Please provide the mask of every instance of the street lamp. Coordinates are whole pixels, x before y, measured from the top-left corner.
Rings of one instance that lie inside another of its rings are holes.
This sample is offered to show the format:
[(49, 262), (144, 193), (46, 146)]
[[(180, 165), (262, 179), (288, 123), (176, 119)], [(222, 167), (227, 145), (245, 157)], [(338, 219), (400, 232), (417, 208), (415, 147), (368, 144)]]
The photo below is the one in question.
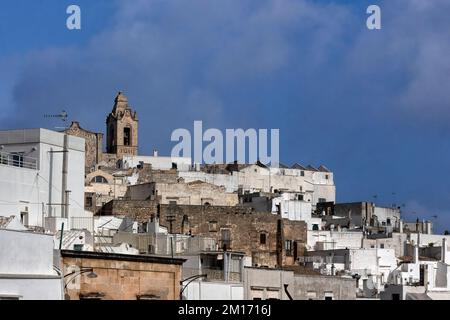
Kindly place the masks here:
[(87, 277), (93, 279), (93, 278), (97, 278), (97, 274), (93, 271), (93, 268), (81, 268), (80, 270), (74, 271), (70, 273), (65, 275), (64, 278), (71, 276), (74, 276), (67, 281), (65, 281), (65, 284), (64, 289), (66, 289), (68, 284), (72, 281), (77, 277), (81, 275), (81, 274), (88, 273)]
[(180, 285), (183, 286), (183, 282), (190, 280), (189, 281), (185, 286), (184, 286), (180, 292), (180, 300), (184, 300), (182, 298), (182, 294), (183, 292), (190, 283), (195, 280), (201, 278), (207, 278), (207, 274), (203, 274), (199, 275), (196, 275), (192, 276), (180, 281)]

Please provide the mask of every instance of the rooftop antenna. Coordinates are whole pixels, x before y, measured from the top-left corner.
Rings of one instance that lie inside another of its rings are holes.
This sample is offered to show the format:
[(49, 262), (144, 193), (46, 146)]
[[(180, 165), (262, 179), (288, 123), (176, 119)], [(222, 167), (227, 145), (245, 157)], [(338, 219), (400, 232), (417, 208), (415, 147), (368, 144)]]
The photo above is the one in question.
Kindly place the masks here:
[[(59, 118), (65, 123), (67, 121), (68, 117), (68, 113), (64, 110), (62, 110), (61, 113), (57, 114), (45, 114), (44, 117), (47, 118)], [(55, 129), (67, 129), (67, 127), (63, 126), (65, 127), (55, 127)]]

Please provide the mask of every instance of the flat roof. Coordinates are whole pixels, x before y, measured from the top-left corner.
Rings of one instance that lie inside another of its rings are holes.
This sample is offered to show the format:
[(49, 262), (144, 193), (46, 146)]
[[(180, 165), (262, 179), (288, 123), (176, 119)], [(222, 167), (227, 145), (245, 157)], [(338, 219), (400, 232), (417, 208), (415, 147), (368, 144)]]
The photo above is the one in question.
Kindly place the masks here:
[[(64, 144), (64, 138), (65, 134), (60, 132), (43, 128), (35, 128), (33, 129), (22, 129), (4, 130), (0, 130), (0, 144), (7, 145), (11, 145), (33, 143), (44, 143), (57, 146), (62, 148)], [(68, 135), (68, 148), (71, 149), (84, 152), (85, 150), (85, 140), (84, 138)]]
[(82, 258), (89, 259), (119, 260), (124, 261), (143, 262), (150, 263), (171, 264), (182, 265), (186, 260), (186, 259), (152, 255), (134, 255), (113, 253), (109, 253), (86, 251), (61, 250), (61, 256), (64, 257)]

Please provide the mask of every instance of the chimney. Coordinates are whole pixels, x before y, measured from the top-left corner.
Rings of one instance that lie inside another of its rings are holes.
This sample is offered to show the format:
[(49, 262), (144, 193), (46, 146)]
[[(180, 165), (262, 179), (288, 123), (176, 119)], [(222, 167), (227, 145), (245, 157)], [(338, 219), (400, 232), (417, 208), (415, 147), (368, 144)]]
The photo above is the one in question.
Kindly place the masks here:
[(401, 218), (399, 221), (399, 232), (402, 233), (403, 233), (403, 221)]
[(155, 148), (153, 151), (153, 155), (154, 157), (158, 157), (158, 152)]
[(432, 225), (431, 221), (427, 221), (426, 224), (426, 234), (432, 234), (431, 228), (432, 230)]
[(419, 262), (419, 248), (418, 244), (415, 244), (413, 247), (413, 263), (416, 264)]
[(447, 249), (447, 239), (445, 238), (442, 239), (441, 256), (441, 261), (442, 263), (446, 263)]

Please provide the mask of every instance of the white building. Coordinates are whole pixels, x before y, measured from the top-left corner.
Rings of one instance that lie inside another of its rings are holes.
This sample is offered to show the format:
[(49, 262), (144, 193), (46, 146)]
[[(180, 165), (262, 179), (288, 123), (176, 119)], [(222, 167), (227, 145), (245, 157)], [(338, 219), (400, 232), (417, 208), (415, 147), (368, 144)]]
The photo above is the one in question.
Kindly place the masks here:
[[(45, 129), (25, 129), (19, 130), (0, 131), (0, 203), (3, 214), (7, 216), (14, 215), (18, 217), (25, 226), (46, 227), (53, 231), (59, 229), (64, 220), (66, 229), (70, 228), (71, 219), (67, 218), (89, 216), (84, 209), (84, 173), (85, 143), (84, 139)], [(63, 164), (66, 159), (67, 165), (65, 171)]]
[(180, 171), (188, 171), (191, 167), (191, 161), (192, 161), (190, 157), (178, 157), (162, 156), (158, 156), (157, 150), (156, 152), (155, 150), (153, 156), (139, 156), (141, 155), (133, 156), (123, 156), (122, 163), (122, 167), (125, 169), (132, 168), (136, 167), (142, 163), (151, 165), (153, 170), (169, 170), (175, 168)]
[(441, 247), (441, 260), (436, 260), (430, 259), (424, 260), (419, 257), (419, 247), (414, 245), (413, 250), (412, 261), (407, 263), (403, 263), (397, 268), (391, 272), (385, 290), (381, 296), (381, 300), (407, 300), (414, 299), (421, 300), (440, 299), (448, 300), (450, 297), (450, 252), (448, 251), (447, 240), (443, 237)]
[(54, 265), (53, 236), (45, 234), (5, 229), (0, 229), (0, 300), (4, 299), (37, 300), (64, 300), (63, 283), (61, 275), (55, 270)]
[(244, 300), (244, 287), (243, 283), (232, 283), (216, 282), (198, 281), (194, 281), (188, 285), (184, 291), (185, 299), (188, 300)]
[(307, 225), (308, 230), (320, 230), (321, 226), (321, 218), (312, 218), (312, 206), (311, 202), (305, 201), (303, 199), (299, 200), (297, 193), (286, 192), (281, 194), (280, 196), (272, 199), (272, 213), (276, 214), (280, 214), (282, 218), (283, 218), (295, 221), (304, 221)]
[(346, 249), (361, 249), (363, 242), (363, 235), (362, 231), (343, 231), (321, 230), (307, 230), (307, 250), (323, 250)]
[(185, 179), (185, 183), (198, 180), (225, 187), (227, 192), (271, 192), (283, 191), (288, 192), (297, 192), (302, 195), (303, 201), (310, 202), (314, 210), (317, 202), (335, 202), (336, 190), (333, 179), (333, 173), (324, 167), (314, 168), (310, 166), (306, 167), (295, 165), (290, 168), (273, 168), (258, 164), (252, 164), (243, 167), (238, 171), (233, 171), (226, 173), (210, 173), (198, 170), (188, 171), (179, 171), (179, 176)]
[(386, 283), (391, 272), (397, 268), (397, 259), (393, 249), (346, 249), (328, 250), (309, 252), (307, 256), (302, 258), (307, 262), (312, 263), (312, 266), (324, 274), (333, 275), (340, 272), (359, 278), (358, 286), (361, 291), (371, 291), (370, 297), (375, 296), (378, 292), (384, 288), (384, 284)]

